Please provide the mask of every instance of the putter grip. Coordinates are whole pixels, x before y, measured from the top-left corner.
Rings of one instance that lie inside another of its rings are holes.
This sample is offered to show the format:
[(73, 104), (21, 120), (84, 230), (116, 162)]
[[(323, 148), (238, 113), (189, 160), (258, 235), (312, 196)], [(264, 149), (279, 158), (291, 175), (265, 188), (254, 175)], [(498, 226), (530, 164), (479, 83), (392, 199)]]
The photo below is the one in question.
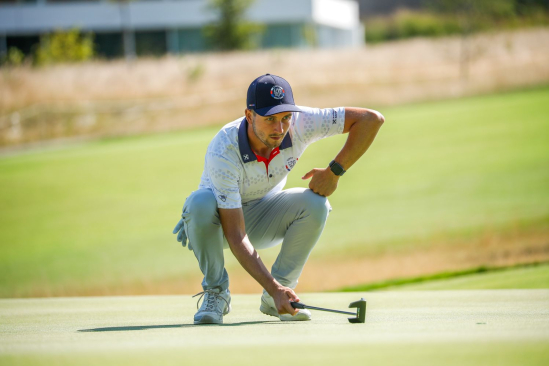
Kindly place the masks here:
[(290, 302), (292, 307), (296, 309), (305, 309), (305, 305), (298, 302)]

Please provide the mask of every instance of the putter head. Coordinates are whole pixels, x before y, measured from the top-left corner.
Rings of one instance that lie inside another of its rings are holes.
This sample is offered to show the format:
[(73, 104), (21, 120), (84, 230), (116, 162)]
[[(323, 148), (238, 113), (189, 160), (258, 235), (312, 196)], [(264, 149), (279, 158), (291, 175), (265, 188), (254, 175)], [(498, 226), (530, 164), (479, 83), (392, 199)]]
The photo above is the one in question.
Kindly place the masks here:
[(348, 308), (357, 308), (357, 316), (354, 318), (348, 318), (349, 322), (352, 323), (365, 323), (366, 307), (367, 302), (364, 298), (360, 298), (362, 299), (351, 303)]

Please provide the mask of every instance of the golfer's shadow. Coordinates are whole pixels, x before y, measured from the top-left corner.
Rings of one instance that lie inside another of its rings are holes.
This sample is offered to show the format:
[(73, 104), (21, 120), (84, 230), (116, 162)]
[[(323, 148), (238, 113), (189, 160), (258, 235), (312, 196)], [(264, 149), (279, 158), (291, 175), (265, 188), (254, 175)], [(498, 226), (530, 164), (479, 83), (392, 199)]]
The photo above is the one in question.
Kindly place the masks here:
[(257, 321), (243, 322), (233, 323), (201, 325), (187, 324), (160, 325), (144, 325), (130, 326), (110, 327), (83, 329), (78, 330), (78, 332), (100, 332), (123, 331), (133, 331), (153, 329), (180, 328), (194, 327), (215, 326), (219, 326), (230, 327), (235, 326), (250, 325), (270, 323), (281, 323), (278, 321), (272, 320), (274, 321)]

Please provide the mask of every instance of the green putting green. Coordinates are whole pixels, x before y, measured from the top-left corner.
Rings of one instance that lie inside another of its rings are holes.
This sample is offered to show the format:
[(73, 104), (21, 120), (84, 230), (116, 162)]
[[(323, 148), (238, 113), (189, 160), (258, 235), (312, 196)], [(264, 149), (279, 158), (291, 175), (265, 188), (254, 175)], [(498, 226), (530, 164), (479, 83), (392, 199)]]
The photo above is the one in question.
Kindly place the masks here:
[(0, 299), (0, 364), (5, 365), (153, 365), (278, 365), (282, 363), (326, 366), (340, 363), (399, 365), (546, 365), (549, 361), (549, 290), (481, 290), (477, 291), (422, 291), (400, 292), (301, 294), (302, 301), (312, 305), (344, 310), (351, 302), (363, 297), (368, 301), (366, 324), (349, 324), (345, 315), (313, 311), (313, 320), (308, 322), (282, 322), (259, 312), (259, 295), (233, 295), (233, 311), (226, 316), (224, 325), (194, 326), (191, 321), (196, 308), (195, 300), (188, 296), (97, 297), (34, 299)]

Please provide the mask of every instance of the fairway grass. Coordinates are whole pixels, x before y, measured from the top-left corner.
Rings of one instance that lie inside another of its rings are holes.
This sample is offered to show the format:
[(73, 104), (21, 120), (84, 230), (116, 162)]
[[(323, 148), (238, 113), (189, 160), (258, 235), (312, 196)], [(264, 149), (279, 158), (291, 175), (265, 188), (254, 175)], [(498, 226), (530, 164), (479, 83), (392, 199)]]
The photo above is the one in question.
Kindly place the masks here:
[[(549, 255), (549, 122), (549, 86), (530, 90), (381, 109), (386, 121), (369, 151), (340, 180), (338, 190), (329, 198), (333, 209), (323, 234), (311, 256), (300, 282), (299, 290), (315, 291), (395, 278), (409, 277), (486, 265), (499, 265), (546, 260)], [(179, 219), (185, 197), (198, 186), (207, 145), (217, 131), (217, 127), (146, 136), (104, 140), (53, 150), (0, 157), (0, 297), (135, 294), (170, 294), (200, 291), (200, 274), (194, 255), (175, 241), (172, 230)], [(287, 187), (308, 185), (299, 178), (314, 167), (325, 167), (341, 149), (346, 137), (336, 136), (311, 145), (290, 174)], [(240, 280), (247, 276), (232, 255), (227, 251), (226, 262), (234, 292), (257, 291), (257, 283)], [(259, 252), (268, 266), (273, 262), (279, 247)]]
[(366, 324), (349, 324), (345, 315), (313, 311), (313, 320), (308, 322), (283, 322), (258, 312), (260, 295), (233, 295), (233, 310), (227, 315), (223, 326), (194, 326), (191, 321), (196, 308), (195, 300), (188, 296), (103, 297), (38, 299), (0, 299), (0, 364), (5, 365), (151, 365), (278, 365), (282, 363), (328, 366), (337, 363), (400, 365), (541, 365), (549, 363), (549, 312), (549, 290), (484, 290), (480, 291), (433, 291), (319, 294), (305, 293), (300, 296), (304, 303), (343, 310), (349, 303), (363, 296), (368, 301)]

